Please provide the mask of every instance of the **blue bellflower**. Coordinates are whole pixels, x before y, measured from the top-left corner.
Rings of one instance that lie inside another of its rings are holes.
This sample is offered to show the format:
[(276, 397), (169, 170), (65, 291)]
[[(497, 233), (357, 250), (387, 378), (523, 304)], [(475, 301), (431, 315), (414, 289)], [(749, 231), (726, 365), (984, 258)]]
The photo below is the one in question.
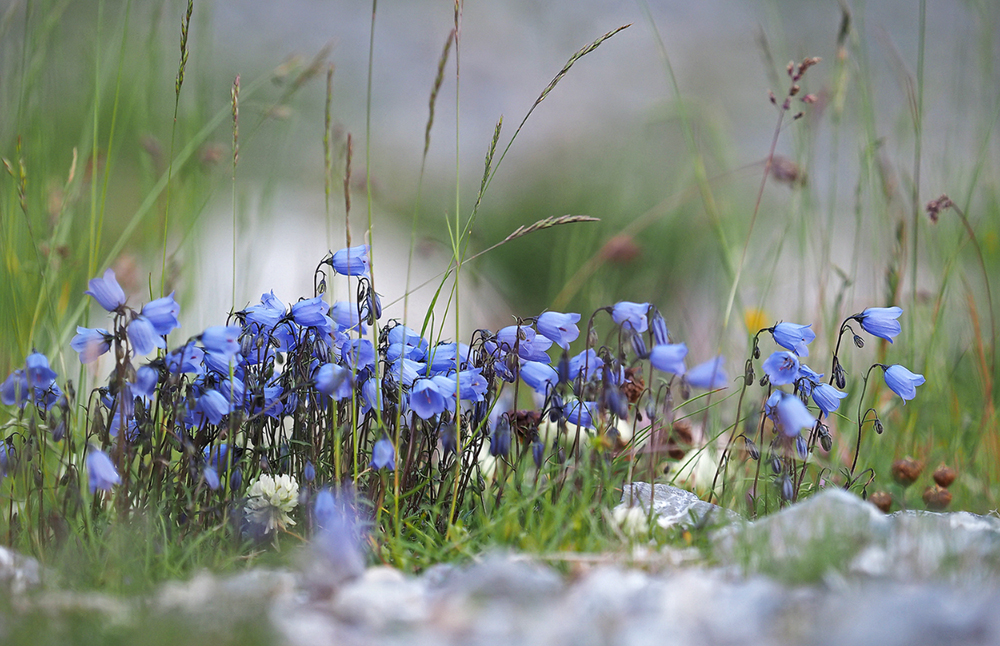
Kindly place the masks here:
[(74, 336), (70, 343), (72, 349), (78, 352), (81, 363), (86, 364), (91, 363), (101, 356), (109, 351), (110, 345), (114, 338), (107, 330), (98, 328), (92, 329), (78, 326), (76, 336)]
[(797, 355), (801, 357), (807, 357), (809, 354), (807, 345), (813, 341), (816, 337), (815, 333), (810, 330), (811, 324), (807, 325), (801, 325), (792, 323), (782, 322), (770, 329), (774, 341), (780, 346), (792, 351)]
[(370, 264), (369, 253), (370, 249), (368, 245), (365, 244), (343, 249), (333, 254), (329, 262), (336, 273), (347, 276), (367, 276), (370, 269)]
[(718, 355), (717, 357), (692, 368), (685, 373), (684, 378), (690, 386), (707, 390), (712, 390), (724, 387), (728, 381), (727, 375), (723, 368), (724, 361), (724, 357)]
[(776, 412), (781, 432), (788, 437), (795, 437), (799, 435), (801, 429), (810, 428), (814, 425), (815, 419), (798, 397), (784, 392), (776, 407)]
[(883, 366), (885, 383), (893, 392), (900, 396), (904, 403), (909, 400), (912, 400), (916, 395), (916, 387), (925, 383), (925, 379), (923, 375), (914, 373), (901, 365), (896, 364), (888, 367)]
[(684, 359), (689, 351), (684, 343), (677, 344), (656, 345), (649, 353), (649, 360), (651, 365), (658, 370), (677, 375), (683, 374), (686, 370)]
[(613, 306), (612, 311), (612, 318), (615, 323), (625, 328), (631, 328), (634, 333), (644, 333), (648, 328), (648, 319), (647, 314), (650, 307), (649, 303), (637, 303), (625, 301), (621, 301)]
[(776, 351), (765, 360), (761, 366), (764, 371), (767, 375), (771, 384), (777, 386), (791, 384), (798, 378), (800, 365), (797, 356), (791, 352), (783, 351)]
[(121, 483), (121, 478), (115, 469), (114, 465), (107, 454), (97, 449), (91, 449), (87, 456), (86, 461), (90, 491), (93, 495), (98, 489), (106, 491), (110, 491), (113, 486)]
[(903, 311), (899, 306), (885, 308), (867, 308), (861, 314), (854, 317), (860, 324), (863, 329), (874, 336), (885, 339), (892, 343), (894, 337), (901, 333), (901, 326), (897, 320)]
[(536, 327), (539, 333), (567, 351), (570, 343), (577, 339), (580, 333), (577, 323), (580, 321), (581, 315), (577, 313), (562, 313), (550, 311), (543, 313), (536, 318)]
[(390, 440), (386, 437), (383, 437), (374, 444), (370, 466), (377, 470), (385, 468), (391, 471), (395, 469), (395, 453), (394, 448)]
[(105, 272), (102, 278), (97, 278), (91, 279), (88, 283), (89, 289), (83, 293), (92, 296), (107, 312), (117, 312), (125, 305), (126, 299), (124, 292), (118, 283), (115, 274), (113, 270), (109, 268)]
[(848, 393), (840, 391), (828, 384), (817, 384), (811, 391), (811, 395), (813, 400), (823, 413), (827, 416), (838, 408), (840, 404), (840, 400), (847, 397)]

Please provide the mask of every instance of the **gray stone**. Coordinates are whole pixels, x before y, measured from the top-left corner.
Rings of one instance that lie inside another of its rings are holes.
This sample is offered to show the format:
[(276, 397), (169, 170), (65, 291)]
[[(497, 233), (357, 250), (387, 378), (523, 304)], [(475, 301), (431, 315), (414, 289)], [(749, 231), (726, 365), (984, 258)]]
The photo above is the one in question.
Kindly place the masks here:
[(33, 558), (25, 556), (5, 547), (0, 547), (0, 582), (8, 586), (11, 591), (18, 594), (40, 585), (41, 581), (40, 568), (38, 562)]
[(652, 498), (653, 517), (662, 528), (677, 525), (684, 527), (705, 524), (714, 525), (733, 521), (741, 518), (735, 512), (700, 500), (694, 493), (670, 485), (656, 484), (652, 487), (643, 481), (624, 485), (621, 501), (613, 512), (617, 520), (623, 518), (622, 512), (632, 508), (639, 508), (648, 514)]

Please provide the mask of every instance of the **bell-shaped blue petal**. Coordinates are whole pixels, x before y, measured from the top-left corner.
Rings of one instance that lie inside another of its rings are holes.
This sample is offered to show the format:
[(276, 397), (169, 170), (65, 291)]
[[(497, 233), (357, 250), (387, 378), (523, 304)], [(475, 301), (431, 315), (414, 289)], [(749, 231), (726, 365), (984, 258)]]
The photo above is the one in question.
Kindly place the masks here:
[(373, 447), (370, 466), (375, 469), (380, 469), (385, 468), (391, 471), (395, 469), (395, 453), (394, 448), (391, 442), (386, 436), (377, 441)]
[(925, 383), (925, 379), (923, 375), (914, 373), (901, 365), (896, 364), (888, 367), (884, 367), (884, 377), (886, 385), (904, 401), (904, 406), (906, 401), (911, 400), (916, 397), (916, 387)]
[(664, 344), (655, 346), (649, 353), (649, 360), (651, 365), (655, 368), (661, 371), (677, 375), (683, 374), (686, 370), (684, 360), (687, 354), (688, 350), (685, 344), (681, 343), (679, 344)]
[(527, 384), (536, 392), (540, 394), (545, 394), (548, 389), (555, 386), (559, 381), (557, 372), (549, 365), (545, 363), (533, 361), (524, 361), (520, 369), (520, 375), (522, 379)]
[(771, 384), (777, 386), (789, 384), (793, 383), (798, 377), (800, 364), (796, 355), (790, 352), (784, 351), (776, 351), (763, 362), (761, 367), (769, 379)]
[(432, 379), (420, 379), (415, 381), (409, 396), (409, 407), (421, 419), (428, 420), (441, 413), (446, 409), (445, 396), (439, 391), (438, 386)]
[(121, 483), (121, 478), (107, 454), (102, 451), (93, 448), (87, 455), (86, 462), (90, 490), (92, 494), (99, 490), (110, 491), (113, 486)]
[(728, 382), (728, 378), (726, 373), (723, 368), (724, 361), (724, 357), (719, 356), (692, 368), (685, 373), (685, 379), (690, 386), (708, 390), (712, 390), (725, 387)]
[(648, 319), (647, 314), (650, 306), (649, 303), (637, 303), (625, 301), (621, 301), (613, 306), (612, 313), (612, 317), (615, 323), (625, 328), (631, 328), (632, 332), (643, 333), (648, 329)]
[(148, 302), (142, 309), (142, 315), (148, 319), (158, 335), (166, 335), (180, 326), (177, 316), (180, 310), (180, 305), (175, 301), (173, 291), (170, 295)]
[(894, 337), (901, 333), (901, 326), (897, 320), (902, 313), (902, 309), (897, 306), (886, 308), (868, 308), (854, 318), (858, 321), (863, 329), (874, 336), (886, 339), (891, 343)]
[(228, 326), (213, 326), (206, 329), (200, 337), (202, 344), (206, 350), (221, 356), (226, 362), (240, 352), (239, 336), (242, 330), (238, 325), (230, 325)]
[(800, 357), (807, 357), (809, 354), (807, 345), (815, 339), (815, 333), (810, 330), (811, 324), (807, 325), (803, 325), (792, 323), (783, 322), (778, 324), (771, 329), (772, 336), (778, 345), (792, 351)]
[(78, 352), (81, 363), (87, 364), (92, 362), (105, 353), (109, 351), (113, 337), (107, 330), (101, 329), (90, 329), (78, 326), (77, 333), (73, 338), (70, 343), (72, 349)]
[(843, 392), (828, 384), (817, 384), (811, 391), (811, 396), (813, 400), (823, 413), (827, 416), (838, 408), (840, 404), (840, 400), (847, 397), (848, 393)]
[(581, 315), (577, 313), (564, 313), (549, 311), (543, 313), (536, 318), (536, 328), (539, 333), (563, 349), (568, 350), (569, 344), (578, 338), (580, 331), (576, 324), (580, 321)]
[(124, 306), (126, 299), (124, 292), (118, 283), (113, 270), (108, 268), (105, 272), (102, 278), (97, 278), (91, 279), (88, 283), (89, 289), (84, 293), (91, 296), (108, 312), (115, 312)]
[(783, 392), (777, 405), (776, 410), (781, 432), (788, 437), (798, 436), (802, 428), (810, 428), (815, 424), (815, 419), (798, 397)]
[(333, 254), (329, 262), (336, 273), (348, 276), (367, 276), (370, 270), (369, 245), (360, 245), (343, 249)]
[(129, 322), (127, 333), (133, 349), (138, 356), (144, 356), (152, 352), (154, 348), (165, 348), (166, 344), (162, 337), (158, 335), (152, 323), (145, 317), (141, 315)]

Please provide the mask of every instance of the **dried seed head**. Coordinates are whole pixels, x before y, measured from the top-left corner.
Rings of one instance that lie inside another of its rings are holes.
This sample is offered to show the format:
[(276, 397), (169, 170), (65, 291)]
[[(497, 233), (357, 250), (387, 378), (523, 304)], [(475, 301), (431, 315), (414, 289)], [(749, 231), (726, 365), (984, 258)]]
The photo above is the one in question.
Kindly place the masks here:
[(902, 486), (907, 487), (914, 483), (919, 477), (922, 472), (923, 466), (921, 463), (911, 457), (908, 456), (902, 459), (896, 460), (891, 467), (891, 473), (893, 480)]
[(957, 475), (955, 471), (942, 463), (933, 473), (933, 478), (937, 485), (944, 488), (948, 488), (954, 481)]
[(929, 510), (936, 511), (942, 511), (948, 507), (952, 499), (952, 494), (945, 488), (938, 485), (934, 485), (925, 489), (922, 497), (925, 504)]
[(878, 491), (871, 495), (868, 500), (871, 503), (883, 512), (887, 514), (889, 513), (893, 502), (892, 497), (888, 492), (882, 491)]

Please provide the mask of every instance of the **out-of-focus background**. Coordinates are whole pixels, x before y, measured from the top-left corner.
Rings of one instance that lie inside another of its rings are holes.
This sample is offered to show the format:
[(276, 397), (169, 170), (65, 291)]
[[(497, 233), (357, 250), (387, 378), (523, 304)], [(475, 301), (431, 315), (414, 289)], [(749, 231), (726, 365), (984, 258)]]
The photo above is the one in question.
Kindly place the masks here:
[[(286, 302), (312, 293), (312, 271), (325, 252), (345, 245), (343, 182), (348, 134), (353, 141), (351, 226), (355, 244), (365, 235), (370, 187), (377, 288), (389, 303), (403, 295), (415, 211), (414, 286), (432, 278), (451, 258), (446, 220), (471, 214), (496, 121), (503, 115), (498, 156), (537, 97), (574, 52), (619, 25), (632, 25), (580, 59), (531, 115), (492, 181), (470, 235), (470, 254), (501, 240), (515, 228), (552, 215), (586, 214), (602, 222), (557, 227), (516, 240), (463, 267), (462, 329), (499, 326), (548, 308), (588, 312), (621, 299), (652, 301), (664, 312), (672, 332), (703, 352), (740, 353), (745, 347), (744, 317), (810, 321), (827, 341), (843, 316), (869, 305), (935, 298), (942, 267), (973, 267), (964, 280), (976, 300), (984, 297), (971, 254), (954, 251), (967, 233), (953, 218), (932, 227), (919, 206), (945, 192), (966, 209), (993, 268), (997, 257), (996, 209), (999, 10), (992, 2), (927, 2), (922, 41), (920, 6), (913, 2), (613, 2), (607, 1), (467, 3), (461, 17), (460, 51), (451, 50), (438, 97), (424, 179), (419, 183), (429, 99), (443, 46), (454, 23), (454, 3), (426, 0), (378, 3), (371, 3), (315, 0), (195, 2), (188, 38), (189, 57), (174, 119), (179, 33), (186, 2), (65, 1), (6, 3), (2, 18), (2, 154), (13, 166), (3, 177), (6, 269), (14, 275), (46, 275), (44, 304), (35, 306), (39, 282), (9, 280), (7, 302), (31, 306), (5, 312), (4, 369), (18, 362), (29, 344), (66, 337), (64, 326), (34, 331), (29, 322), (75, 311), (87, 279), (111, 262), (140, 302), (159, 293), (165, 229), (167, 233), (166, 287), (177, 287), (187, 330), (222, 321), (231, 306), (244, 307), (270, 288)], [(811, 56), (823, 58), (800, 83), (816, 104), (794, 103), (777, 139), (777, 169), (764, 188), (757, 217), (753, 214), (779, 112), (767, 97), (770, 89), (782, 100), (789, 87), (785, 64)], [(327, 206), (323, 145), (327, 70), (331, 68), (332, 168)], [(231, 85), (240, 76), (240, 160), (232, 182)], [(435, 284), (415, 294), (407, 319), (421, 319)], [(914, 187), (917, 105), (920, 111), (919, 190)], [(235, 295), (232, 282), (234, 210), (237, 232)], [(963, 317), (953, 329), (970, 334), (974, 324)], [(43, 253), (27, 252), (29, 237)], [(155, 185), (170, 170), (169, 187)]]

